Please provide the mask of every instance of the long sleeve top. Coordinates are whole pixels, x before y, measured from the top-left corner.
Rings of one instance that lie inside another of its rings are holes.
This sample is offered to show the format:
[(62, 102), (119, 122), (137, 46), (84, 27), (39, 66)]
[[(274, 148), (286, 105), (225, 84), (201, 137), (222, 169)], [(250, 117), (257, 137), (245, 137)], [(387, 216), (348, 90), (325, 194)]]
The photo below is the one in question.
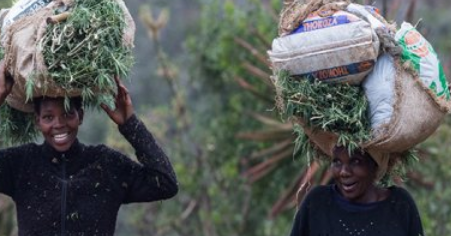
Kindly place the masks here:
[(77, 141), (66, 152), (58, 152), (45, 142), (39, 145), (33, 143), (6, 149), (0, 151), (0, 192), (10, 196), (16, 204), (19, 235), (49, 236), (56, 235), (113, 235), (118, 211), (121, 204), (136, 202), (148, 202), (166, 199), (175, 195), (178, 190), (177, 180), (171, 164), (168, 159), (151, 134), (137, 117), (133, 116), (124, 124), (119, 126), (119, 131), (134, 148), (139, 163), (133, 161), (126, 156), (104, 145), (88, 146), (82, 144)]
[(420, 217), (417, 208), (410, 194), (404, 189), (397, 187), (390, 187), (390, 196), (385, 200), (378, 202), (366, 204), (360, 204), (350, 203), (339, 195), (333, 184), (329, 186), (319, 186), (311, 190), (304, 200), (295, 217), (291, 233), (291, 236), (394, 236), (424, 236)]

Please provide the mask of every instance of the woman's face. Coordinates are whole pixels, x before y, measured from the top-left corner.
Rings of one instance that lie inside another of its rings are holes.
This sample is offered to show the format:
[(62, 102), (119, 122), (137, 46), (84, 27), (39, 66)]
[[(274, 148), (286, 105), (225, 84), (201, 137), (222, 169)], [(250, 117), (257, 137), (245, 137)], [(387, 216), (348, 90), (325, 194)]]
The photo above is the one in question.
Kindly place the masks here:
[(38, 128), (41, 132), (46, 142), (59, 152), (63, 152), (68, 150), (76, 140), (79, 126), (82, 122), (83, 116), (83, 110), (77, 110), (73, 107), (68, 111), (65, 110), (64, 105), (64, 99), (47, 99), (41, 101), (39, 114), (36, 114), (36, 123)]
[(339, 147), (334, 153), (334, 155), (331, 166), (331, 170), (339, 191), (343, 197), (351, 202), (360, 203), (369, 203), (375, 200), (376, 195), (374, 183), (376, 176), (376, 165), (369, 155), (357, 151), (350, 157), (346, 148)]

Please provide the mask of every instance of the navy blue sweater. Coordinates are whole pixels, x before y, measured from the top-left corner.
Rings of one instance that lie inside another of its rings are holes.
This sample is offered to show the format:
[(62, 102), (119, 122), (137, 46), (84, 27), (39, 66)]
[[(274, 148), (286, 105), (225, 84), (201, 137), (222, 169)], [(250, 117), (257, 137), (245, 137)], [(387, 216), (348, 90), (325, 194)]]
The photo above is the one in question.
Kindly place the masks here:
[(104, 145), (86, 146), (76, 141), (67, 152), (58, 152), (46, 143), (41, 145), (31, 144), (0, 150), (0, 192), (12, 197), (16, 205), (19, 231), (19, 235), (47, 236), (58, 235), (113, 235), (118, 211), (121, 204), (136, 202), (148, 202), (170, 198), (176, 194), (178, 190), (177, 180), (171, 164), (165, 154), (145, 127), (136, 117), (132, 116), (124, 125), (119, 126), (120, 131), (133, 147), (140, 163), (136, 163), (124, 155)]
[(353, 204), (340, 197), (333, 184), (329, 186), (319, 186), (311, 190), (304, 200), (296, 215), (292, 229), (291, 236), (397, 236), (420, 236), (424, 235), (420, 218), (417, 208), (410, 194), (405, 190), (398, 187), (390, 187), (390, 196), (386, 199), (379, 202), (367, 204)]

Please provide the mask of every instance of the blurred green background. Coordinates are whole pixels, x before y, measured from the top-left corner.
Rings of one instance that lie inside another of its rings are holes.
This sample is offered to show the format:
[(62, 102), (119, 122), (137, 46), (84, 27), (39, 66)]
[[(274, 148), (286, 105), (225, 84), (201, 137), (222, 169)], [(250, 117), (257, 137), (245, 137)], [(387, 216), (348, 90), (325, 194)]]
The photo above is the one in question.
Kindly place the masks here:
[[(145, 204), (131, 204), (123, 207), (118, 218), (116, 235), (213, 236), (231, 235), (260, 236), (288, 235), (296, 208), (294, 197), (306, 172), (306, 160), (292, 159), (293, 141), (292, 127), (281, 120), (274, 107), (274, 91), (269, 80), (270, 72), (266, 54), (272, 39), (277, 36), (277, 22), (282, 0), (170, 0), (125, 0), (126, 4), (134, 17), (137, 28), (135, 39), (135, 54), (136, 62), (127, 85), (131, 91), (137, 113), (156, 137), (171, 159), (180, 182), (180, 192), (176, 197), (168, 201)], [(417, 202), (422, 218), (426, 235), (433, 236), (451, 235), (451, 190), (449, 182), (451, 178), (451, 121), (448, 117), (435, 134), (419, 146), (420, 161), (409, 171), (405, 182), (397, 182), (409, 190)], [(451, 14), (451, 3), (447, 0), (381, 0), (375, 2), (387, 18), (400, 24), (404, 19), (415, 24), (421, 20), (418, 29), (430, 42), (438, 53), (449, 80), (451, 76)], [(88, 111), (80, 135), (81, 141), (90, 144), (105, 143), (133, 156), (132, 149), (120, 136), (116, 128), (101, 111)], [(14, 204), (4, 196), (0, 196), (0, 236), (16, 235)], [(312, 184), (323, 183), (327, 178), (326, 165), (318, 165), (311, 180)], [(12, 5), (10, 1), (0, 0), (0, 7), (4, 8)], [(361, 0), (355, 2), (367, 4), (374, 2)]]

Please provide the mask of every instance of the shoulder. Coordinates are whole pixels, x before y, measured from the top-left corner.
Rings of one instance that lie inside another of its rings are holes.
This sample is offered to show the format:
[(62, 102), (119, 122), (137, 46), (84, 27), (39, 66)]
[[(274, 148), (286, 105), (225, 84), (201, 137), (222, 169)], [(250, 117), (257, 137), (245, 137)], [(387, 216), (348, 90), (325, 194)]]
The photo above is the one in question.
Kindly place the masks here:
[(313, 204), (320, 202), (319, 203), (323, 204), (330, 201), (332, 198), (333, 185), (328, 185), (324, 186), (316, 186), (306, 193), (306, 195), (303, 201), (304, 203)]
[(332, 185), (319, 185), (321, 186), (316, 186), (311, 189), (308, 193), (308, 196), (314, 197), (318, 197), (326, 195), (330, 195), (332, 190)]
[(21, 145), (13, 147), (2, 149), (0, 151), (0, 157), (12, 156), (16, 157), (23, 156), (29, 156), (29, 154), (36, 153), (38, 150), (38, 145), (34, 143), (29, 143), (27, 144)]
[(86, 146), (82, 147), (84, 148), (83, 153), (85, 153), (91, 156), (95, 156), (97, 160), (103, 161), (104, 162), (109, 163), (109, 165), (133, 164), (134, 162), (124, 154), (121, 152), (104, 144), (100, 144), (98, 145)]
[(392, 186), (387, 189), (389, 189), (391, 193), (391, 197), (397, 199), (395, 200), (399, 200), (412, 201), (413, 203), (413, 198), (409, 192), (405, 189), (401, 187), (396, 186)]
[(119, 151), (112, 148), (104, 144), (98, 144), (96, 145), (82, 145), (82, 153), (87, 153), (97, 155), (109, 155), (113, 154), (122, 155)]
[(401, 187), (393, 186), (388, 188), (391, 192), (391, 194), (389, 198), (391, 203), (396, 207), (394, 208), (400, 211), (412, 211), (410, 210), (418, 211), (416, 210), (417, 208), (415, 202), (411, 194), (405, 189)]

